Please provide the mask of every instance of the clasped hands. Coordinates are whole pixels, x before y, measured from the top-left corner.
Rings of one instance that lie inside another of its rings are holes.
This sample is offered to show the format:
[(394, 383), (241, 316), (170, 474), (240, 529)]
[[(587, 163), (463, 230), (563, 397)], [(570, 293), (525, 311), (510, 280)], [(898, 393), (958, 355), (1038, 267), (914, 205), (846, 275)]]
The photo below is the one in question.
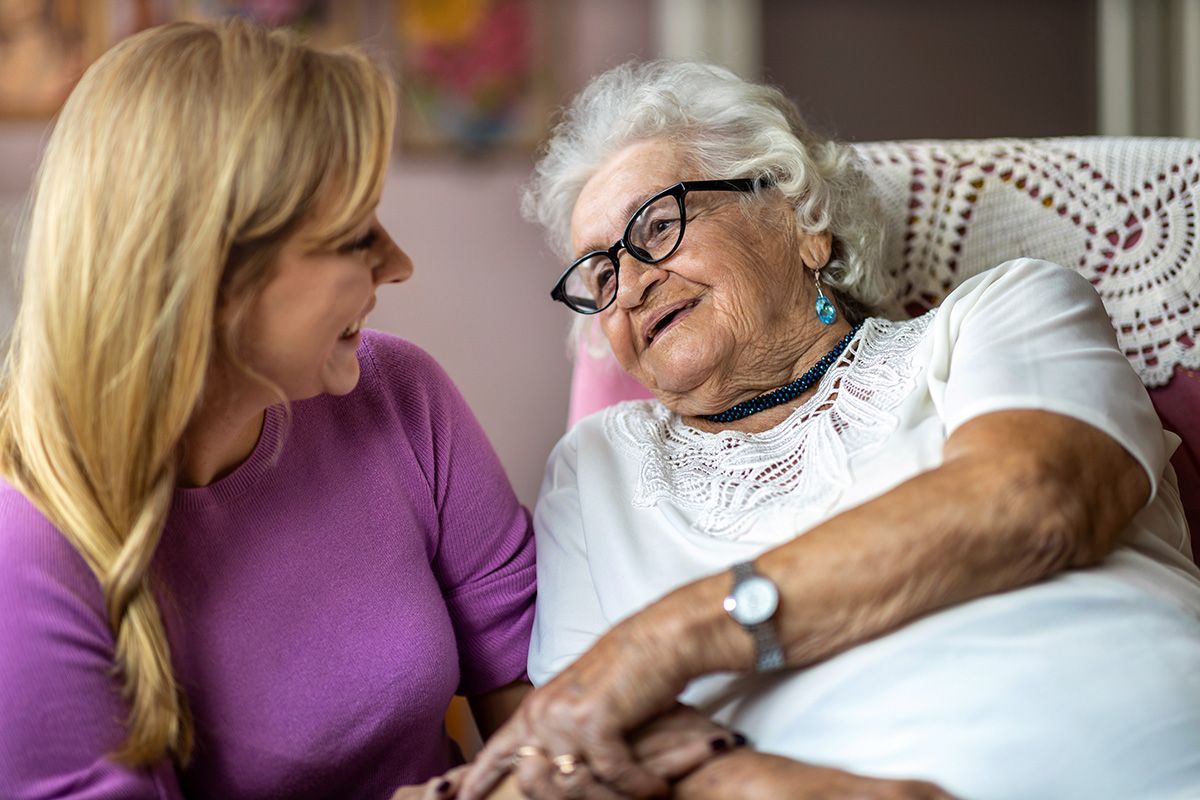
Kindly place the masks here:
[(750, 750), (743, 735), (723, 728), (675, 699), (691, 677), (677, 637), (647, 635), (656, 627), (641, 625), (635, 616), (611, 629), (591, 649), (551, 681), (530, 694), (506, 724), (491, 737), (473, 763), (454, 770), (401, 800), (457, 798), (468, 800), (528, 797), (534, 800), (643, 798), (673, 796), (687, 798), (861, 798), (865, 800), (952, 800), (951, 796), (931, 784), (915, 781), (877, 780)]
[(536, 800), (565, 797), (608, 798), (665, 796), (673, 783), (717, 755), (730, 751), (746, 741), (674, 700), (687, 681), (672, 666), (679, 657), (661, 642), (643, 634), (645, 627), (630, 620), (611, 629), (574, 663), (526, 698), (511, 719), (490, 739), (464, 777), (459, 797), (481, 799), (507, 772), (513, 772), (523, 794)]

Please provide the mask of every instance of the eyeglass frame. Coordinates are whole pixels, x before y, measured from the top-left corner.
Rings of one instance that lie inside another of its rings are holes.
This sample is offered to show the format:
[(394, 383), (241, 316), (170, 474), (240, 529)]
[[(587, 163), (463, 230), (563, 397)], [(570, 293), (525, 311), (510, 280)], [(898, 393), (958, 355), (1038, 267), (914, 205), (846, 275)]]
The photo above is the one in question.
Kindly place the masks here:
[[(699, 191), (723, 191), (749, 193), (772, 184), (768, 178), (739, 178), (737, 179), (681, 181), (657, 193), (645, 201), (631, 214), (621, 237), (609, 248), (590, 251), (581, 255), (562, 272), (550, 293), (551, 299), (562, 303), (576, 313), (590, 316), (604, 311), (615, 302), (619, 286), (620, 261), (618, 254), (623, 249), (637, 261), (650, 265), (658, 264), (672, 256), (682, 243), (686, 227), (686, 207), (684, 199), (688, 193)], [(658, 258), (653, 258), (646, 252), (628, 242), (635, 220), (653, 204), (668, 196), (674, 197), (680, 210), (679, 232), (674, 244), (666, 254)], [(564, 286), (571, 273), (584, 262), (598, 256), (606, 256), (612, 264), (614, 272), (614, 289), (612, 298), (602, 306), (592, 310), (581, 310), (568, 301)]]

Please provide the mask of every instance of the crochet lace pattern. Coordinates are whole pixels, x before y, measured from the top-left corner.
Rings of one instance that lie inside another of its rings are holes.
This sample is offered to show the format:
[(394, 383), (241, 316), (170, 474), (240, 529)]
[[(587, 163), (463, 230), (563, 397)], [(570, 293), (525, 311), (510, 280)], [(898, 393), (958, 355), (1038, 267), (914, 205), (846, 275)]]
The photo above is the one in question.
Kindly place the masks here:
[(912, 357), (934, 315), (930, 313), (902, 323), (870, 318), (817, 387), (813, 395), (793, 411), (785, 421), (767, 431), (751, 434), (729, 431), (710, 433), (695, 430), (656, 401), (629, 401), (606, 409), (603, 422), (608, 439), (625, 455), (640, 464), (634, 503), (634, 507), (652, 507), (664, 498), (692, 515), (696, 531), (720, 538), (736, 538), (748, 531), (758, 513), (787, 504), (832, 503), (850, 483), (850, 459), (883, 442), (898, 424), (895, 409), (912, 390), (918, 372)]
[(1050, 139), (870, 143), (856, 146), (880, 192), (888, 227), (886, 267), (901, 280), (895, 316), (916, 315), (936, 305), (960, 282), (1004, 260), (1025, 256), (1048, 260), (1076, 269), (1095, 285), (1112, 319), (1118, 343), (1147, 387), (1166, 385), (1176, 366), (1200, 369), (1200, 255), (1197, 251), (1197, 194), (1200, 190), (1200, 141), (1179, 139), (1117, 138), (1056, 138)]

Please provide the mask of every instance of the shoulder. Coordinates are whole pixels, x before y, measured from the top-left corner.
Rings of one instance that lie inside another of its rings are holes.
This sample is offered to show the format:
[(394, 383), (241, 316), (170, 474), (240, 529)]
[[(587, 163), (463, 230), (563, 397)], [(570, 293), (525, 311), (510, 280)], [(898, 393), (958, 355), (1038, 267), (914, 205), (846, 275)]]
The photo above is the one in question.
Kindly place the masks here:
[(652, 399), (637, 399), (620, 402), (599, 411), (581, 420), (571, 431), (580, 449), (595, 450), (612, 450), (637, 455), (648, 441), (655, 439), (655, 432), (662, 432), (670, 423), (674, 415), (659, 401)]
[(930, 330), (933, 341), (944, 347), (956, 349), (966, 342), (991, 349), (1001, 347), (1015, 354), (1029, 354), (1084, 341), (1116, 349), (1116, 336), (1100, 296), (1088, 280), (1076, 271), (1044, 260), (1022, 258), (1006, 262), (968, 279), (954, 289), (934, 312)]
[(1008, 261), (965, 280), (947, 296), (941, 307), (943, 311), (960, 307), (986, 306), (998, 303), (1050, 312), (1059, 304), (1075, 305), (1080, 303), (1102, 310), (1099, 296), (1090, 282), (1076, 271), (1049, 261), (1031, 258), (1020, 258)]
[(445, 371), (430, 354), (415, 344), (397, 336), (376, 330), (364, 330), (362, 344), (360, 348), (360, 359), (366, 368), (371, 371), (388, 385), (395, 388), (412, 387), (416, 384), (440, 386), (452, 384)]
[(77, 566), (87, 571), (83, 561), (66, 539), (47, 517), (22, 493), (6, 481), (0, 479), (0, 574), (10, 578), (15, 571), (33, 567), (39, 568), (72, 567)]
[(362, 375), (358, 389), (351, 396), (359, 396), (368, 402), (383, 402), (404, 423), (416, 422), (423, 426), (449, 424), (465, 412), (465, 403), (453, 381), (439, 363), (427, 352), (413, 343), (396, 336), (378, 331), (365, 330), (359, 353)]
[(629, 457), (637, 459), (644, 448), (654, 438), (652, 432), (663, 425), (671, 413), (655, 399), (641, 399), (624, 401), (599, 410), (581, 419), (558, 441), (548, 458), (543, 491), (573, 482), (580, 467), (606, 472), (611, 470)]
[(0, 625), (0, 631), (13, 632), (48, 622), (50, 617), (78, 628), (85, 628), (106, 639), (107, 629), (103, 614), (103, 596), (98, 581), (82, 557), (59, 530), (19, 491), (4, 481), (0, 481), (0, 607), (4, 608), (5, 623)]
[[(51, 572), (69, 574), (75, 578), (84, 577), (85, 582), (96, 583), (92, 573), (76, 550), (50, 520), (21, 492), (6, 481), (0, 479), (0, 574), (5, 578), (14, 578), (18, 573), (39, 572)], [(0, 586), (6, 582), (0, 578)]]

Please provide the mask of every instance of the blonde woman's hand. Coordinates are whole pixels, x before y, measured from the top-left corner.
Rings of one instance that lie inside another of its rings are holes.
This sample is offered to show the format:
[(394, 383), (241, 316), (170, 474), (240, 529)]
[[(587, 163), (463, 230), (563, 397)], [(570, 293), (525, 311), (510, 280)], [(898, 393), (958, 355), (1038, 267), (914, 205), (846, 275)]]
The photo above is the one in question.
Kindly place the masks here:
[(436, 776), (423, 784), (404, 786), (397, 789), (389, 800), (448, 800), (456, 797), (460, 787), (462, 779), (467, 770), (467, 765), (453, 768), (441, 776)]
[(711, 760), (727, 754), (748, 743), (746, 738), (712, 721), (691, 707), (678, 704), (674, 709), (658, 716), (638, 729), (630, 738), (634, 758), (648, 771), (656, 776), (672, 782), (677, 781)]

